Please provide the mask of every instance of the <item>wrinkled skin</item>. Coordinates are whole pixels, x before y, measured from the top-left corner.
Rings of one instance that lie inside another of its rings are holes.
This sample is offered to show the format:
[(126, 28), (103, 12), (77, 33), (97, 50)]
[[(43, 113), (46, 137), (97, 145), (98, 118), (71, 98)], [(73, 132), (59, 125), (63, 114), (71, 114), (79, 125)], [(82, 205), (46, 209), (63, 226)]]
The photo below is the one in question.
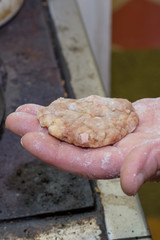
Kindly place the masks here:
[(16, 111), (8, 116), (6, 120), (6, 127), (16, 134), (22, 136), (21, 142), (24, 148), (33, 155), (45, 162), (57, 168), (92, 179), (105, 179), (114, 178), (120, 175), (121, 185), (124, 192), (129, 195), (135, 195), (144, 182), (149, 180), (158, 181), (160, 180), (160, 98), (156, 98), (154, 99), (142, 99), (132, 104), (133, 105), (139, 117), (139, 124), (136, 130), (132, 133), (128, 135), (116, 144), (112, 146), (103, 147), (98, 149), (83, 149), (60, 141), (49, 135), (46, 129), (40, 127), (37, 117), (37, 111), (41, 106), (33, 104), (28, 104), (20, 106)]

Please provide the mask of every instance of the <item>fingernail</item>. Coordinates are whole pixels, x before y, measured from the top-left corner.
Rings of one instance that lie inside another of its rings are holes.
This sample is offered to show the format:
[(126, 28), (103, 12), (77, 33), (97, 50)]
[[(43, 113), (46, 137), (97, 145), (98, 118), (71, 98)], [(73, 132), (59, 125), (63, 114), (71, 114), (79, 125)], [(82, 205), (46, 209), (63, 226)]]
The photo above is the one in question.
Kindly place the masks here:
[(23, 147), (23, 144), (22, 137), (20, 142)]
[(135, 178), (136, 184), (135, 194), (136, 194), (141, 186), (144, 182), (144, 174), (143, 173), (139, 173)]
[(16, 108), (15, 112), (19, 110), (20, 108), (20, 106)]

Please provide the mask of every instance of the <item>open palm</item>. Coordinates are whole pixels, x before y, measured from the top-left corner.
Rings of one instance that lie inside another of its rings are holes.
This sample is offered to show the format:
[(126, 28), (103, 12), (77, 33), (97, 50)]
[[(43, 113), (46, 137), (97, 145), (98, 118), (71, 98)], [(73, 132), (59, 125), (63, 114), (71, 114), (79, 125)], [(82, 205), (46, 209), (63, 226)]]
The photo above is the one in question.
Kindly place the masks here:
[(46, 129), (40, 127), (37, 117), (37, 111), (41, 106), (33, 104), (28, 104), (20, 106), (17, 111), (9, 115), (6, 120), (6, 127), (16, 134), (22, 136), (22, 144), (25, 149), (35, 156), (43, 161), (64, 171), (76, 174), (92, 179), (105, 179), (114, 178), (120, 176), (122, 189), (129, 195), (135, 194), (143, 183), (148, 180), (160, 180), (160, 170), (160, 98), (154, 99), (142, 99), (133, 103), (133, 105), (139, 117), (139, 124), (137, 128), (133, 133), (129, 134), (120, 141), (112, 146), (108, 146), (96, 149), (85, 149), (60, 141), (49, 135)]

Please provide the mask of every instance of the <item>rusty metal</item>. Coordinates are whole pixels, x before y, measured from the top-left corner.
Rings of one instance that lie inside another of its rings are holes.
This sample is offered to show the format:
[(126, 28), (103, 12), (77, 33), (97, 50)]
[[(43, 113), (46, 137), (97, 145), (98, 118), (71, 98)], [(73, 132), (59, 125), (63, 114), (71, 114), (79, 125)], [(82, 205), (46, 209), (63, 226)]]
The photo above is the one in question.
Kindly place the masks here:
[(88, 240), (107, 240), (107, 238), (102, 238), (102, 231), (97, 224), (97, 217), (81, 217), (70, 216), (62, 218), (56, 218), (42, 219), (36, 220), (38, 219), (31, 220), (10, 222), (6, 225), (7, 224), (0, 224), (0, 235), (1, 239), (6, 240), (10, 240), (8, 239), (15, 240), (45, 240), (49, 239), (56, 240), (68, 240), (72, 239), (81, 240), (83, 239)]
[[(56, 98), (64, 95), (64, 90), (61, 83), (61, 79), (59, 70), (53, 50), (52, 43), (41, 4), (39, 0), (28, 0), (24, 2), (23, 7), (17, 16), (0, 30), (0, 58), (2, 59), (6, 73), (5, 78), (3, 78), (4, 92), (6, 103), (6, 114), (15, 110), (19, 105), (30, 102), (47, 105)], [(54, 213), (58, 211), (67, 211), (73, 209), (79, 209), (90, 208), (94, 206), (94, 201), (88, 180), (65, 173), (61, 172), (41, 163), (22, 148), (20, 144), (20, 138), (9, 131), (5, 130), (0, 141), (0, 220), (4, 220), (49, 213)]]
[[(2, 209), (1, 218), (14, 217), (20, 217), (38, 215), (46, 213), (53, 213), (63, 211), (71, 211), (75, 209), (87, 208), (93, 206), (93, 202), (92, 193), (89, 185), (87, 184), (85, 179), (77, 177), (77, 176), (59, 171), (45, 164), (33, 160), (32, 162), (28, 162), (22, 165), (11, 175), (6, 179), (6, 186), (8, 190), (12, 192), (12, 198), (9, 202), (7, 209), (5, 203), (3, 203), (4, 208)], [(18, 206), (16, 208), (13, 206)]]

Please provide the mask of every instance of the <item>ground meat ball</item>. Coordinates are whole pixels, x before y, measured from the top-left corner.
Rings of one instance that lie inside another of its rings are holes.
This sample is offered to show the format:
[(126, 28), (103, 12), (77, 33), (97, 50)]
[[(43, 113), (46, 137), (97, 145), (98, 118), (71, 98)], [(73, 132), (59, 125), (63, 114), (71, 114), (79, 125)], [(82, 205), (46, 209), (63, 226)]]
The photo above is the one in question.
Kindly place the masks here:
[(60, 98), (51, 103), (48, 107), (44, 107), (39, 110), (38, 114), (38, 118), (42, 127), (47, 127), (50, 134), (55, 137), (59, 139), (75, 145), (77, 146), (84, 147), (96, 148), (108, 145), (114, 144), (125, 136), (129, 133), (133, 132), (138, 124), (138, 117), (134, 110), (133, 106), (129, 101), (125, 99), (115, 98), (106, 98), (94, 95), (88, 97), (80, 99), (74, 99)]

